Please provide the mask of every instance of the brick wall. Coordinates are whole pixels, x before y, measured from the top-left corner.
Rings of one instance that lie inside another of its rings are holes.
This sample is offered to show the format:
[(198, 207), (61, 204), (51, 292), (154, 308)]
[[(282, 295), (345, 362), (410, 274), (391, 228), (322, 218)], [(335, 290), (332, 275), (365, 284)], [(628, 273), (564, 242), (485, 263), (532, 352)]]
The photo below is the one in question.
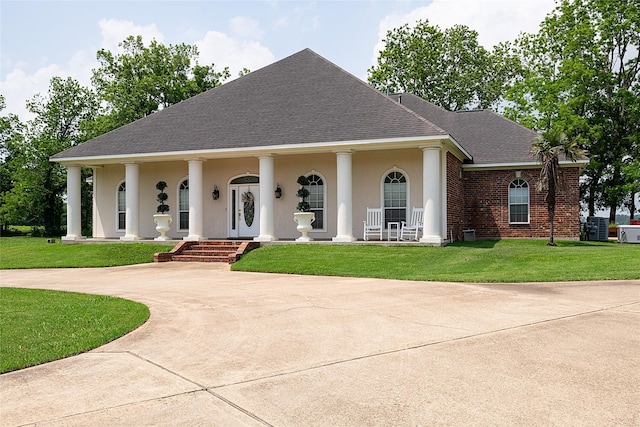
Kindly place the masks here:
[(449, 239), (451, 226), (453, 229), (453, 233), (454, 239), (460, 240), (462, 236), (462, 231), (464, 228), (464, 193), (463, 180), (460, 176), (462, 169), (462, 162), (456, 157), (447, 151), (446, 167), (447, 189), (447, 228), (445, 239)]
[[(530, 198), (530, 224), (509, 224), (508, 205), (508, 188), (511, 181), (516, 179), (515, 171), (511, 170), (491, 171), (469, 170), (463, 171), (464, 197), (464, 228), (475, 229), (477, 238), (547, 238), (549, 234), (548, 212), (543, 193), (537, 192), (535, 188), (539, 175), (539, 169), (526, 169), (521, 171), (521, 178), (528, 182)], [(561, 174), (567, 185), (567, 189), (562, 193), (558, 194), (556, 203), (554, 236), (558, 238), (579, 238), (579, 167), (561, 168)]]

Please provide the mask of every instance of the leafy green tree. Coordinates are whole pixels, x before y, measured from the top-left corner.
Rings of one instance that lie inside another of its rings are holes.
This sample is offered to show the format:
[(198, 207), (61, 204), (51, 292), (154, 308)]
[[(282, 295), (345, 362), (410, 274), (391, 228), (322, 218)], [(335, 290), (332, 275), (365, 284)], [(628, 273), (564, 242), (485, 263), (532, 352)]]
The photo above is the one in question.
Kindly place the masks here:
[(392, 92), (410, 92), (448, 110), (457, 110), (480, 107), (488, 108), (497, 104), (501, 99), (502, 94), (517, 67), (516, 58), (511, 54), (508, 44), (497, 45), (490, 53), (478, 43), (478, 33), (464, 25), (457, 25), (443, 31), (437, 26), (430, 25), (425, 19), (412, 28), (407, 24), (388, 32), (384, 40), (385, 48), (379, 55), (377, 65), (368, 70), (368, 81), (380, 90)]
[(590, 162), (583, 175), (582, 190), (591, 216), (598, 207), (608, 207), (611, 212), (610, 220), (614, 221), (617, 208), (636, 186), (631, 185), (634, 174), (628, 169), (639, 157), (638, 145), (640, 138), (640, 63), (637, 56), (640, 45), (640, 9), (637, 0), (561, 0), (556, 8), (541, 24), (538, 34), (524, 34), (515, 42), (515, 50), (522, 67), (520, 75), (504, 97), (509, 101), (504, 111), (507, 116), (535, 130), (563, 129), (571, 139), (580, 137), (582, 146), (589, 150)]
[[(9, 225), (16, 225), (22, 222), (20, 205), (15, 203), (4, 203), (4, 194), (8, 195), (14, 186), (13, 173), (13, 166), (16, 156), (16, 147), (19, 146), (23, 138), (24, 126), (15, 114), (10, 114), (6, 116), (0, 116), (0, 226), (3, 233), (7, 231)], [(6, 104), (4, 96), (0, 95), (0, 111), (5, 110)]]
[(559, 161), (560, 155), (564, 155), (567, 160), (576, 161), (584, 156), (584, 151), (579, 148), (576, 141), (570, 141), (562, 130), (555, 129), (551, 129), (538, 136), (532, 145), (531, 155), (537, 159), (542, 165), (539, 179), (536, 184), (537, 191), (545, 193), (545, 199), (548, 209), (548, 217), (550, 225), (550, 239), (548, 245), (552, 246), (556, 246), (554, 239), (554, 226), (556, 199), (557, 194), (565, 189), (565, 185), (561, 178)]
[(66, 170), (59, 164), (50, 162), (49, 157), (86, 140), (85, 124), (94, 119), (98, 108), (98, 101), (94, 93), (87, 88), (83, 87), (75, 79), (55, 77), (50, 80), (47, 96), (37, 95), (26, 104), (28, 109), (36, 117), (27, 123), (23, 137), (13, 141), (12, 147), (14, 156), (11, 163), (13, 188), (2, 194), (3, 212), (21, 212), (21, 221), (36, 225), (43, 225), (45, 234), (51, 236), (60, 235), (63, 212), (63, 196), (66, 189)]
[(130, 36), (119, 45), (125, 51), (119, 55), (103, 49), (97, 52), (99, 67), (93, 70), (92, 82), (100, 98), (107, 103), (106, 112), (98, 118), (93, 128), (93, 136), (97, 136), (108, 131), (129, 123), (219, 85), (230, 76), (228, 68), (216, 73), (213, 64), (202, 66), (197, 63), (198, 53), (197, 47), (184, 44), (166, 46), (154, 40), (148, 46), (144, 45), (142, 36)]

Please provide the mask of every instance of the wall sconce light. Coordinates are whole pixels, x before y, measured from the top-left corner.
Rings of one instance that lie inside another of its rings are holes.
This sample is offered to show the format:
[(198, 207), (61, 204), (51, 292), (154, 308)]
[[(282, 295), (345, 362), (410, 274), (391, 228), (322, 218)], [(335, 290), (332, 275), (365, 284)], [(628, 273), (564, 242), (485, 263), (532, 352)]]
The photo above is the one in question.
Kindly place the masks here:
[(275, 197), (276, 199), (280, 199), (282, 196), (282, 190), (278, 183), (275, 190)]
[(218, 189), (217, 185), (214, 185), (214, 190), (213, 188), (212, 196), (213, 200), (218, 200), (220, 195), (219, 189)]

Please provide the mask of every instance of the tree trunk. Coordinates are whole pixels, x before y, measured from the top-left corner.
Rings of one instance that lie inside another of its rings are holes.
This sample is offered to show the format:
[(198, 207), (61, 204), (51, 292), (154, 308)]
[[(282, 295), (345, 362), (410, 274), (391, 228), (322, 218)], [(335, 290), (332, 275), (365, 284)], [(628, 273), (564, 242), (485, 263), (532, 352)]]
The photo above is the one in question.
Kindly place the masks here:
[(550, 240), (548, 244), (550, 246), (556, 246), (555, 242), (554, 241), (554, 226), (555, 210), (555, 206), (550, 204), (548, 208), (549, 219), (550, 225)]
[(613, 202), (611, 202), (609, 207), (610, 209), (609, 219), (609, 223), (613, 223), (616, 222), (616, 218), (617, 208), (618, 207), (617, 203)]

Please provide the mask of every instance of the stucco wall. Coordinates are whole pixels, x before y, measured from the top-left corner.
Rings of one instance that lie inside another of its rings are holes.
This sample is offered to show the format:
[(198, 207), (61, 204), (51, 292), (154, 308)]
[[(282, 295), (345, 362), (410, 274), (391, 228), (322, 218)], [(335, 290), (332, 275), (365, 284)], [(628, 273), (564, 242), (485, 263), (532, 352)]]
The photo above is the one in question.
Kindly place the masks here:
[[(446, 174), (447, 190), (443, 197), (443, 212), (447, 214), (443, 226), (443, 238), (450, 238), (449, 227), (454, 226), (453, 238), (462, 238), (461, 230), (468, 228), (475, 229), (477, 238), (529, 237), (544, 238), (548, 236), (547, 210), (543, 195), (534, 191), (539, 169), (522, 170), (521, 175), (530, 185), (530, 224), (508, 224), (508, 185), (515, 177), (515, 170), (494, 171), (464, 170), (461, 175), (462, 163), (448, 152), (443, 170)], [(405, 174), (408, 184), (407, 216), (413, 207), (423, 206), (423, 157), (420, 149), (354, 152), (352, 156), (353, 186), (353, 236), (360, 239), (367, 207), (381, 207), (383, 202), (382, 181), (387, 173), (397, 169)], [(292, 217), (299, 199), (295, 195), (298, 188), (296, 181), (299, 175), (315, 173), (323, 177), (326, 191), (325, 228), (308, 234), (315, 239), (330, 239), (336, 235), (337, 204), (336, 157), (333, 153), (321, 154), (278, 156), (274, 158), (274, 180), (283, 190), (282, 198), (274, 200), (274, 233), (280, 239), (293, 239), (299, 236)], [(228, 185), (233, 178), (247, 174), (259, 175), (259, 161), (257, 157), (207, 160), (203, 164), (203, 233), (206, 238), (225, 238), (229, 237)], [(157, 204), (155, 184), (161, 179), (167, 182), (168, 201), (174, 220), (167, 235), (173, 238), (184, 238), (189, 232), (178, 230), (178, 186), (188, 175), (188, 161), (141, 163), (139, 169), (140, 220), (139, 227), (141, 237), (152, 238), (158, 235), (153, 219)], [(116, 230), (117, 185), (125, 179), (125, 165), (107, 165), (95, 169), (95, 205), (94, 237), (119, 238), (125, 232)], [(578, 168), (563, 168), (562, 172), (570, 191), (559, 195), (556, 216), (556, 237), (575, 238), (579, 236)], [(220, 198), (214, 201), (210, 196), (215, 184), (220, 189)]]
[[(395, 169), (403, 172), (408, 179), (408, 213), (412, 206), (422, 206), (422, 152), (418, 149), (360, 152), (354, 152), (352, 158), (353, 184), (353, 230), (355, 238), (362, 238), (362, 222), (366, 214), (366, 207), (381, 207), (383, 198), (381, 184), (385, 175)], [(299, 237), (292, 217), (299, 199), (295, 195), (298, 188), (297, 177), (303, 174), (315, 173), (324, 178), (326, 197), (326, 210), (325, 230), (309, 232), (310, 237), (317, 239), (329, 239), (336, 235), (336, 196), (337, 190), (335, 153), (289, 156), (275, 156), (274, 161), (274, 181), (282, 187), (283, 197), (274, 201), (274, 230), (277, 238), (288, 239)], [(233, 159), (208, 160), (203, 163), (203, 201), (204, 215), (203, 234), (209, 238), (228, 238), (228, 184), (233, 178), (247, 174), (259, 175), (259, 161), (257, 157)], [(139, 164), (140, 224), (140, 236), (146, 238), (158, 236), (153, 219), (157, 204), (155, 184), (160, 180), (167, 182), (168, 203), (174, 220), (167, 235), (174, 238), (183, 238), (188, 232), (178, 230), (178, 187), (181, 181), (188, 178), (188, 162), (173, 162), (145, 163)], [(124, 235), (124, 231), (116, 231), (117, 186), (125, 179), (125, 165), (106, 165), (95, 170), (96, 200), (97, 211), (95, 215), (94, 237), (116, 238)], [(220, 191), (220, 199), (215, 201), (210, 196), (215, 184)]]

